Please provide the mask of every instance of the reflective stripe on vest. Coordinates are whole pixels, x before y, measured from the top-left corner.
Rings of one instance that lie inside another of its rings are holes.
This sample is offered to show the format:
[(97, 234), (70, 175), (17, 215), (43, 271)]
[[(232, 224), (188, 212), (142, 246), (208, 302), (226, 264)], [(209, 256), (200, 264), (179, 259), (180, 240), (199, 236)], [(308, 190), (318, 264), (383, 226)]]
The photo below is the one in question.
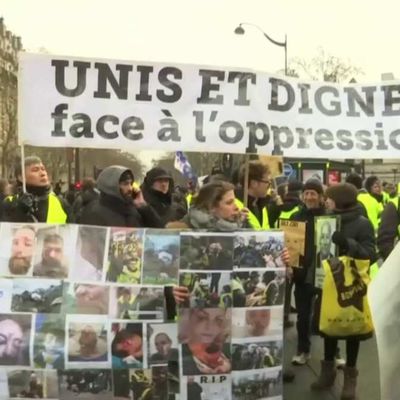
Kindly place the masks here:
[(48, 210), (46, 223), (61, 224), (66, 223), (67, 219), (67, 215), (64, 210), (62, 206), (61, 202), (58, 198), (54, 193), (50, 193), (48, 197)]
[(367, 212), (368, 218), (372, 224), (374, 228), (375, 232), (377, 231), (379, 226), (380, 220), (380, 216), (383, 210), (383, 204), (378, 202), (375, 198), (368, 193), (360, 193), (356, 199), (363, 204)]
[[(268, 212), (266, 207), (264, 207), (262, 211), (262, 223), (261, 225), (257, 217), (250, 211), (249, 210), (248, 221), (249, 223), (252, 228), (258, 230), (265, 230), (270, 229), (269, 219)], [(244, 204), (240, 200), (236, 198), (235, 203), (239, 209), (240, 210), (244, 208)]]
[(290, 219), (292, 215), (300, 210), (300, 208), (301, 207), (297, 206), (292, 209), (293, 210), (287, 211), (282, 211), (280, 214), (279, 218), (282, 219)]

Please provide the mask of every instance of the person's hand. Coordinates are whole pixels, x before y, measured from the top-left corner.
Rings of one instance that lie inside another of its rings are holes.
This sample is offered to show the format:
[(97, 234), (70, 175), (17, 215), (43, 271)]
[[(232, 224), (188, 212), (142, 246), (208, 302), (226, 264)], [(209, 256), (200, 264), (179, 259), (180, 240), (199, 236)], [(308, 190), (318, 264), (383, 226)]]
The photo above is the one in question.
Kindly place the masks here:
[(332, 242), (338, 246), (343, 249), (347, 249), (348, 248), (348, 244), (347, 239), (343, 233), (339, 231), (335, 231), (332, 236)]
[(146, 205), (146, 201), (144, 199), (142, 191), (139, 189), (133, 188), (132, 194), (133, 200), (134, 205), (138, 208), (139, 208)]
[(181, 304), (188, 300), (190, 296), (190, 294), (188, 288), (183, 286), (176, 286), (174, 287), (173, 288), (173, 294), (175, 301), (177, 304)]
[(290, 261), (290, 256), (289, 251), (287, 247), (284, 247), (280, 255), (282, 262), (284, 263), (286, 267), (289, 267)]
[(242, 221), (243, 222), (248, 220), (250, 211), (249, 209), (244, 207), (245, 208), (242, 208), (239, 212), (239, 217), (240, 221)]
[(24, 213), (28, 214), (33, 214), (35, 210), (35, 201), (33, 195), (29, 193), (22, 193), (18, 198), (18, 205)]

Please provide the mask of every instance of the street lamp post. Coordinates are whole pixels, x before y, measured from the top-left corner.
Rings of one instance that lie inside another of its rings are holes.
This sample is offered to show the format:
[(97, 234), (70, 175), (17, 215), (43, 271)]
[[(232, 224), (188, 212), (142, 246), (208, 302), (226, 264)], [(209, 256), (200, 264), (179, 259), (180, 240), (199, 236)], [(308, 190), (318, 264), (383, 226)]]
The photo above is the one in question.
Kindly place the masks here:
[(243, 35), (245, 32), (243, 25), (246, 25), (251, 26), (255, 28), (261, 32), (268, 41), (275, 45), (280, 47), (284, 47), (285, 61), (285, 75), (289, 74), (288, 73), (287, 56), (287, 36), (285, 33), (285, 41), (283, 42), (274, 40), (257, 25), (250, 23), (241, 23), (235, 28), (234, 33), (239, 35)]

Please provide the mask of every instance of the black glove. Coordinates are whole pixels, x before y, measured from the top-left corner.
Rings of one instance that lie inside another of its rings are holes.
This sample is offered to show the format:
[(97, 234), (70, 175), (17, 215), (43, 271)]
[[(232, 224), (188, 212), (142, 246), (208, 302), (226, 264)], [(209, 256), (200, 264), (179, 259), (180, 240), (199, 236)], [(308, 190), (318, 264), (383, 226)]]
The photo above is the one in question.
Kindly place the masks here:
[(347, 239), (342, 232), (338, 231), (335, 231), (332, 236), (332, 240), (334, 244), (335, 244), (340, 248), (344, 250), (347, 250), (348, 248), (348, 244)]
[(36, 208), (36, 202), (33, 195), (29, 193), (22, 193), (18, 198), (18, 207), (26, 214), (35, 214)]

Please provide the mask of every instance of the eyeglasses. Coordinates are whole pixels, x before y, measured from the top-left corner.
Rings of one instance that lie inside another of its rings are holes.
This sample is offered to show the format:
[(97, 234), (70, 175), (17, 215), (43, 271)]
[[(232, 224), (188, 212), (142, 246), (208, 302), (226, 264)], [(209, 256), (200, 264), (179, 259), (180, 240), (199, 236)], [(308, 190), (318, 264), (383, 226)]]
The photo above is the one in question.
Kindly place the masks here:
[(269, 180), (258, 179), (257, 181), (267, 184), (271, 185), (273, 183), (271, 182), (273, 181)]

